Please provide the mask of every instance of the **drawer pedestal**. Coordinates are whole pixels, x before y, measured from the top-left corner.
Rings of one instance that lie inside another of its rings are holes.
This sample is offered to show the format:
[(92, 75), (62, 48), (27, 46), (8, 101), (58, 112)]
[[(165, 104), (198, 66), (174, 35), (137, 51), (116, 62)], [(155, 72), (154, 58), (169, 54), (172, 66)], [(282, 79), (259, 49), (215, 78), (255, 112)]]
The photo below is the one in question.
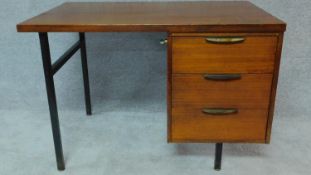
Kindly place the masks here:
[(270, 110), (274, 102), (275, 77), (279, 60), (277, 57), (278, 44), (280, 37), (278, 33), (237, 33), (223, 34), (219, 33), (215, 34), (209, 33), (187, 33), (179, 34), (172, 34), (169, 38), (169, 53), (171, 54), (170, 75), (170, 87), (169, 91), (170, 95), (169, 126), (169, 142), (234, 142), (265, 143), (269, 142), (270, 126), (269, 122), (272, 115)]

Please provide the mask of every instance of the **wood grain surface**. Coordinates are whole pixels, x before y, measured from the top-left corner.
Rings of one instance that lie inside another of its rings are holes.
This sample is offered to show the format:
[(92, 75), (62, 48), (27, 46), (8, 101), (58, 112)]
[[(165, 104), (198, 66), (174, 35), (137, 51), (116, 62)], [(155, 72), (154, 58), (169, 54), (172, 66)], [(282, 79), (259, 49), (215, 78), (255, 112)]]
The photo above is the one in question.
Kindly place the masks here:
[(271, 89), (272, 78), (272, 74), (243, 74), (240, 80), (224, 81), (218, 81), (208, 80), (204, 79), (203, 75), (197, 74), (173, 74), (172, 77), (172, 107), (175, 108), (202, 107), (206, 106), (211, 107), (234, 107), (248, 109), (268, 109)]
[(226, 115), (222, 116), (208, 115), (202, 113), (201, 108), (172, 108), (172, 114), (171, 141), (174, 142), (257, 142), (264, 143), (265, 141), (268, 110), (264, 109), (240, 109), (237, 114)]
[(17, 25), (18, 32), (97, 32), (120, 31), (152, 31), (175, 32), (239, 32), (247, 31), (248, 32), (277, 32), (284, 31), (286, 27), (285, 23), (259, 8), (249, 2), (244, 1), (232, 2), (218, 2), (211, 1), (207, 2), (103, 2), (77, 2), (65, 3), (59, 6), (30, 19)]
[(270, 143), (271, 137), (272, 124), (274, 113), (275, 103), (277, 88), (279, 73), (280, 66), (283, 42), (284, 33), (281, 33), (278, 38), (277, 50), (275, 56), (275, 66), (274, 71), (272, 84), (271, 89), (271, 94), (269, 111), (269, 115), (267, 123), (266, 142), (266, 143)]
[(276, 34), (271, 34), (271, 36), (258, 36), (235, 33), (231, 36), (240, 36), (242, 35), (245, 40), (244, 42), (236, 44), (215, 44), (206, 42), (206, 37), (215, 35), (207, 34), (205, 36), (191, 37), (174, 37), (172, 42), (173, 42), (172, 52), (173, 56), (173, 73), (273, 73), (276, 49), (278, 40)]

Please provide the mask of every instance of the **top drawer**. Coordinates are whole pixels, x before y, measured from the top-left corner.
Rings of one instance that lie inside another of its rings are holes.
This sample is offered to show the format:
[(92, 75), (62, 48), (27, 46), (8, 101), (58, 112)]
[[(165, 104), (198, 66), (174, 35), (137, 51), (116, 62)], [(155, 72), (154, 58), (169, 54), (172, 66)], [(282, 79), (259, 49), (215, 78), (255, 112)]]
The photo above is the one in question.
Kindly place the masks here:
[(176, 36), (172, 37), (172, 65), (173, 73), (272, 73), (274, 68), (274, 63), (277, 44), (277, 36), (272, 34), (270, 35), (256, 35), (252, 34), (248, 35), (234, 34), (230, 34), (230, 36), (222, 35), (207, 35), (195, 36)]

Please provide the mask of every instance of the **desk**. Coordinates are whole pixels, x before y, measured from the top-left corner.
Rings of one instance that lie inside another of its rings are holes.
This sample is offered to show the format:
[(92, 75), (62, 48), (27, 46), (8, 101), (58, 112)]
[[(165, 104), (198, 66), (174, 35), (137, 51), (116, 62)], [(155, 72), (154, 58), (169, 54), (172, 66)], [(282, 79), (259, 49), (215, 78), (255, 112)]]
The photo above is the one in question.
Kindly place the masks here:
[[(271, 131), (283, 38), (283, 34), (287, 24), (248, 2), (166, 2), (100, 3), (66, 3), (17, 25), (18, 32), (35, 32), (39, 34), (51, 121), (58, 169), (63, 171), (65, 168), (61, 140), (54, 83), (53, 77), (72, 56), (80, 49), (81, 54), (84, 83), (86, 111), (88, 115), (92, 114), (87, 63), (85, 32), (167, 32), (167, 38), (160, 42), (168, 46), (167, 66), (168, 72), (167, 76), (168, 142), (216, 142), (215, 161), (215, 169), (220, 169), (223, 142), (269, 143)], [(80, 39), (53, 64), (51, 60), (48, 37), (48, 32), (78, 32)]]

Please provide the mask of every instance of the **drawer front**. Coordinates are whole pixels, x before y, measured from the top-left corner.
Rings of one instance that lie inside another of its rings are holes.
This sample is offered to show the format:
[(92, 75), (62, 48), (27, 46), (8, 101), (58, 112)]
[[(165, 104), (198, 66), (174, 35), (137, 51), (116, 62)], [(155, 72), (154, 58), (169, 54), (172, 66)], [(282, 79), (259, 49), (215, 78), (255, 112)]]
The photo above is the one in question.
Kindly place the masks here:
[(272, 73), (274, 68), (274, 63), (277, 44), (277, 36), (270, 35), (268, 36), (258, 36), (252, 35), (240, 37), (238, 34), (231, 36), (189, 36), (190, 37), (180, 36), (172, 37), (172, 69), (173, 73), (207, 73), (205, 72), (214, 73)]
[(173, 107), (177, 105), (207, 105), (213, 107), (218, 107), (222, 106), (227, 107), (231, 106), (236, 107), (252, 109), (256, 108), (267, 109), (269, 105), (269, 100), (271, 88), (272, 78), (272, 74), (240, 74), (241, 78), (236, 80), (227, 81), (211, 80), (205, 79), (204, 74), (172, 74), (172, 103)]
[(176, 142), (264, 142), (265, 140), (267, 119), (268, 111), (264, 109), (239, 109), (239, 112), (235, 114), (230, 114), (221, 116), (213, 115), (208, 115), (201, 112), (202, 108), (188, 107), (190, 108), (182, 108), (178, 107), (172, 109), (172, 116), (171, 123), (172, 121), (171, 132), (171, 141)]
[(172, 74), (172, 104), (171, 127), (171, 140), (176, 142), (181, 141), (210, 141), (233, 142), (239, 141), (260, 142), (265, 142), (265, 137), (267, 124), (270, 93), (272, 78), (272, 74), (242, 74), (240, 79), (228, 81), (219, 81), (205, 79), (203, 75), (197, 74)]

